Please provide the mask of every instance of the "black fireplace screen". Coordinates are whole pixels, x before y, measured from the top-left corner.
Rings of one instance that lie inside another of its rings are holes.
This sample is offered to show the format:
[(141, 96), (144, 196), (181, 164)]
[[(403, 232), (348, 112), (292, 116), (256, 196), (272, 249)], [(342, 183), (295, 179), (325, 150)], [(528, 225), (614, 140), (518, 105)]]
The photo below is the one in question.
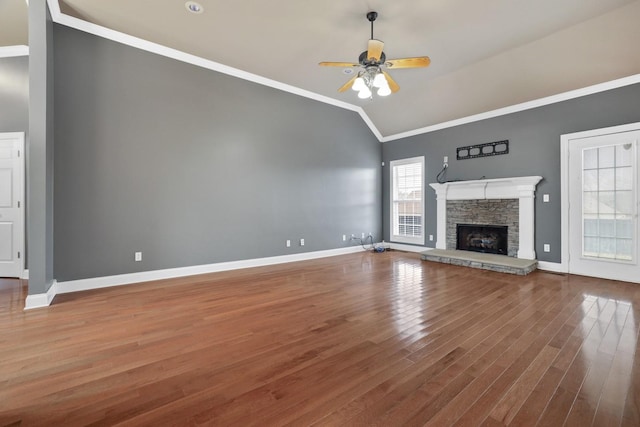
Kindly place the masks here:
[(508, 236), (508, 226), (469, 224), (457, 224), (457, 249), (487, 253), (508, 255), (508, 249), (507, 238)]

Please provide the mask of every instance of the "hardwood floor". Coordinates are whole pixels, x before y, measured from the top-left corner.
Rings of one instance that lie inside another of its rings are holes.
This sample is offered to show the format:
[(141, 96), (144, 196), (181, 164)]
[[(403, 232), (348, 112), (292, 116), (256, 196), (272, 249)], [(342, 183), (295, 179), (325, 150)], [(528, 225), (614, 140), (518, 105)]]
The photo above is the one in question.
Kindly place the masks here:
[(640, 426), (640, 360), (638, 338), (640, 318), (640, 287), (633, 284), (540, 272), (523, 277), (421, 261), (416, 255), (392, 251), (384, 254), (363, 253), (296, 263), (141, 284), (58, 296), (50, 308), (22, 312), (25, 290), (18, 281), (0, 280), (0, 425), (47, 426), (104, 425), (140, 426), (234, 425), (355, 426), (504, 426), (583, 426)]

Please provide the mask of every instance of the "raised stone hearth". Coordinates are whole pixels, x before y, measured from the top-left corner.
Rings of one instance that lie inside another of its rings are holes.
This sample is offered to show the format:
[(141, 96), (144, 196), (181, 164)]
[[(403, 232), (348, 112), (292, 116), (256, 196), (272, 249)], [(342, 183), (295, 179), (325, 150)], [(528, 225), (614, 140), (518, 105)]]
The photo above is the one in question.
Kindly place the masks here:
[(476, 268), (511, 274), (522, 275), (526, 275), (537, 269), (537, 260), (532, 260), (520, 259), (506, 256), (465, 251), (434, 249), (420, 253), (422, 260), (431, 261), (449, 264)]

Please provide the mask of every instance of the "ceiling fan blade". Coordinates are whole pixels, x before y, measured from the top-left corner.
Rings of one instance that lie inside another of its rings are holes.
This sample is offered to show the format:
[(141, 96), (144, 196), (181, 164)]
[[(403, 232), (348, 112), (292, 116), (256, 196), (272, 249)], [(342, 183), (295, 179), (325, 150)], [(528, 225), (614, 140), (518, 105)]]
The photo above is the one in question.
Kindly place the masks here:
[(405, 68), (411, 68), (426, 67), (430, 65), (431, 61), (427, 55), (422, 57), (405, 58), (397, 59), (393, 59), (385, 61), (385, 65), (390, 68), (396, 69)]
[(400, 89), (399, 85), (393, 79), (386, 71), (382, 70), (381, 70), (386, 79), (388, 83), (392, 93), (397, 93)]
[(344, 92), (351, 88), (353, 85), (355, 81), (358, 76), (358, 74), (355, 74), (350, 80), (338, 89), (338, 92)]
[(368, 42), (368, 48), (367, 59), (372, 60), (379, 61), (381, 57), (384, 45), (382, 41), (374, 39), (370, 39)]
[(359, 64), (348, 62), (321, 62), (317, 65), (324, 66), (344, 67), (358, 67), (361, 65)]

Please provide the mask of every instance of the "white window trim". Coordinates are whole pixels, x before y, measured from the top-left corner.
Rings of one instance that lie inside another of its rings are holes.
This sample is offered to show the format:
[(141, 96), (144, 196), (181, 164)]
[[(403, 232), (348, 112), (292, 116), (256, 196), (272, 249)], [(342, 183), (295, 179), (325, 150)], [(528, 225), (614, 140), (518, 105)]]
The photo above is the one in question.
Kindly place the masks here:
[[(423, 156), (409, 158), (396, 160), (390, 162), (390, 190), (389, 194), (390, 212), (390, 241), (392, 242), (413, 244), (420, 245), (424, 245), (425, 239), (425, 195), (425, 157)], [(394, 185), (394, 180), (393, 175), (394, 167), (413, 163), (421, 163), (422, 173), (422, 201), (423, 205), (421, 221), (421, 231), (422, 235), (419, 237), (411, 237), (394, 235), (394, 199), (393, 195)]]

